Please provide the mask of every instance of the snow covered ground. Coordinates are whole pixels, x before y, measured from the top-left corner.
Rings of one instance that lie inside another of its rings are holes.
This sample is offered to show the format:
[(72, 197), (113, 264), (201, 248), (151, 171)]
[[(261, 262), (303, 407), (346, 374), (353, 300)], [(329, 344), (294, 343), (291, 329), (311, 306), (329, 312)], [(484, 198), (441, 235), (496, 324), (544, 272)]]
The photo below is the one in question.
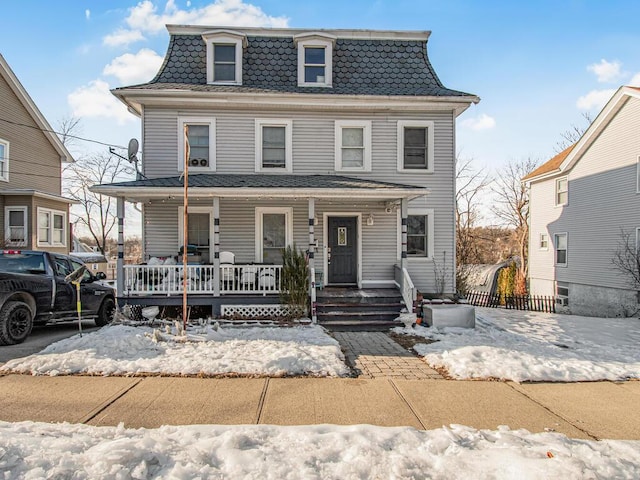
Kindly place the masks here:
[(414, 328), (396, 328), (395, 332), (422, 336), (437, 341), (429, 344), (418, 344), (414, 348), (430, 365), (446, 369), (451, 376), (457, 379), (471, 379), (494, 378), (518, 381), (561, 381), (565, 382), (607, 380), (621, 380), (640, 377), (640, 318), (599, 318), (497, 309), (481, 308), (476, 307), (476, 329), (453, 328), (439, 329), (418, 327)]
[(12, 423), (0, 422), (0, 470), (5, 479), (24, 478), (122, 479), (167, 478), (175, 479), (214, 478), (285, 479), (399, 479), (422, 478), (447, 479), (463, 478), (486, 479), (640, 479), (640, 441), (590, 441), (570, 439), (558, 433), (531, 434), (525, 430), (512, 431), (505, 427), (495, 431), (456, 426), (423, 432), (410, 428), (389, 428), (364, 425), (348, 426), (325, 425), (292, 427), (264, 426), (165, 426), (158, 429), (126, 429), (122, 427), (94, 427), (74, 424)]
[(175, 327), (167, 327), (163, 330), (140, 326), (111, 325), (94, 332), (74, 336), (55, 343), (36, 354), (6, 362), (0, 370), (43, 375), (75, 374), (116, 375), (155, 373), (178, 375), (210, 375), (231, 374), (277, 376), (296, 375), (345, 376), (350, 373), (344, 362), (344, 356), (337, 341), (331, 337), (319, 326), (281, 327), (214, 327), (207, 325), (189, 328), (186, 336), (178, 335)]

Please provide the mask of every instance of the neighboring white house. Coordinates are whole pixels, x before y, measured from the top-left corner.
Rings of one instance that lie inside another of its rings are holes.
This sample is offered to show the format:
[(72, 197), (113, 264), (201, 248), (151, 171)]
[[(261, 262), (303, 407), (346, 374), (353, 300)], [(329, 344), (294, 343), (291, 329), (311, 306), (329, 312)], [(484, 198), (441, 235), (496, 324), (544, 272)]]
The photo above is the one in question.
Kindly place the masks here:
[[(454, 217), (455, 179), (455, 124), (457, 116), (478, 100), (477, 96), (443, 87), (428, 59), (426, 45), (430, 31), (315, 30), (187, 26), (168, 26), (170, 41), (165, 60), (157, 76), (150, 83), (114, 89), (112, 93), (142, 118), (143, 179), (92, 187), (94, 191), (143, 205), (143, 256), (155, 263), (178, 255), (183, 244), (183, 173), (188, 139), (189, 207), (188, 242), (193, 250), (189, 289), (192, 301), (212, 305), (215, 314), (226, 301), (251, 303), (251, 295), (264, 303), (277, 294), (282, 248), (294, 242), (307, 253), (316, 278), (322, 284), (358, 288), (395, 288), (410, 285), (409, 278), (424, 293), (436, 291), (436, 270), (446, 272), (445, 293), (455, 292), (455, 240)], [(159, 277), (144, 273), (145, 267), (126, 267), (119, 290), (129, 299), (162, 295), (178, 302), (182, 286), (168, 281), (172, 267), (157, 271), (161, 278), (151, 291), (133, 280)], [(230, 258), (235, 267), (220, 265)]]
[(640, 291), (630, 283), (630, 279), (614, 266), (612, 261), (624, 235), (628, 237), (632, 248), (638, 249), (640, 240), (640, 88), (621, 86), (583, 135), (580, 140), (523, 179), (530, 187), (530, 228), (529, 261), (530, 290), (533, 295), (555, 295), (558, 307), (573, 314), (600, 316), (627, 316), (636, 312), (640, 306)]

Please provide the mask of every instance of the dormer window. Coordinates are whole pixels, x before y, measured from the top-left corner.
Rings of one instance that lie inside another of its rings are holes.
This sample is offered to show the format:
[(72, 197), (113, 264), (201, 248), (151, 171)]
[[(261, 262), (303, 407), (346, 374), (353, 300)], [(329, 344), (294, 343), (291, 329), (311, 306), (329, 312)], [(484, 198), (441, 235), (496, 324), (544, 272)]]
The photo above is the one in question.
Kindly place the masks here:
[(246, 37), (244, 34), (228, 30), (214, 30), (203, 33), (202, 35), (207, 47), (207, 84), (242, 85), (242, 57), (243, 47), (246, 46)]
[(294, 36), (294, 43), (297, 44), (298, 62), (298, 86), (324, 87), (332, 87), (332, 65), (333, 49), (336, 39), (334, 36), (323, 33), (308, 33)]

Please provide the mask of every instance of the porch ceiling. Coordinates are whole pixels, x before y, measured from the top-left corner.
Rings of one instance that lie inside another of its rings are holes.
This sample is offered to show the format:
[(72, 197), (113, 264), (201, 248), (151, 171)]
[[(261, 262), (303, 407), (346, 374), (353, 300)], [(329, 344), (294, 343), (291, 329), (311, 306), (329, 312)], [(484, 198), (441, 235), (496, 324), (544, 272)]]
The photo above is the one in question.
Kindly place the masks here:
[[(423, 187), (334, 175), (253, 174), (249, 175), (229, 174), (191, 174), (189, 178), (189, 188), (190, 196), (204, 197), (285, 198), (358, 198), (387, 200), (405, 198), (410, 199), (428, 194), (429, 190)], [(123, 197), (132, 201), (143, 201), (154, 198), (182, 197), (184, 190), (184, 182), (181, 176), (168, 177), (98, 185), (91, 187), (91, 191), (114, 197)]]

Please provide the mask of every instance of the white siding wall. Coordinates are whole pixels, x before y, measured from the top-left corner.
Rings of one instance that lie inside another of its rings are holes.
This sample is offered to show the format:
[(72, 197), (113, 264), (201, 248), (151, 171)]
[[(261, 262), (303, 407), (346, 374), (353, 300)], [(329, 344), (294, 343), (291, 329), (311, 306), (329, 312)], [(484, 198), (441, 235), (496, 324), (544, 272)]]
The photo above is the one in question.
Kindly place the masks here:
[[(621, 288), (627, 288), (625, 277), (613, 267), (611, 260), (619, 242), (621, 228), (633, 233), (640, 224), (640, 194), (636, 192), (637, 159), (640, 154), (640, 99), (631, 99), (623, 107), (568, 174), (569, 203), (563, 207), (554, 207), (555, 179), (532, 184), (531, 239), (531, 278), (562, 281), (579, 284)], [(546, 224), (552, 242), (554, 233), (568, 232), (568, 267), (554, 267), (552, 245), (549, 254), (536, 253), (537, 234), (544, 229)]]
[[(341, 119), (366, 119), (372, 121), (372, 173), (341, 173), (344, 175), (411, 185), (427, 186), (431, 192), (427, 198), (414, 200), (410, 205), (433, 209), (435, 213), (435, 256), (440, 263), (445, 254), (450, 274), (447, 290), (453, 291), (454, 224), (453, 220), (454, 184), (454, 117), (452, 112), (402, 113), (377, 112), (346, 114), (317, 111), (279, 111), (241, 112), (198, 110), (180, 110), (146, 106), (143, 135), (145, 156), (144, 172), (148, 179), (178, 175), (178, 136), (177, 117), (182, 116), (201, 116), (216, 118), (216, 172), (253, 174), (255, 170), (254, 118), (280, 118), (293, 120), (293, 174), (334, 174), (334, 121)], [(393, 264), (397, 262), (397, 214), (385, 214), (383, 203), (326, 202), (317, 201), (316, 210), (321, 219), (323, 211), (357, 211), (375, 216), (375, 226), (363, 225), (363, 280), (393, 279)], [(397, 168), (397, 122), (401, 119), (431, 120), (435, 123), (434, 173), (398, 173)], [(237, 202), (221, 199), (221, 249), (233, 250), (237, 255), (237, 261), (254, 261), (254, 203), (243, 199)], [(154, 203), (145, 207), (146, 215), (144, 237), (147, 255), (159, 255), (168, 250), (177, 252), (177, 209)], [(425, 292), (433, 291), (433, 263), (409, 260), (409, 268), (417, 287)], [(307, 203), (304, 198), (293, 204), (296, 242), (307, 249)], [(315, 231), (319, 238), (322, 232), (322, 225), (317, 225)], [(322, 259), (322, 249), (317, 255)]]

